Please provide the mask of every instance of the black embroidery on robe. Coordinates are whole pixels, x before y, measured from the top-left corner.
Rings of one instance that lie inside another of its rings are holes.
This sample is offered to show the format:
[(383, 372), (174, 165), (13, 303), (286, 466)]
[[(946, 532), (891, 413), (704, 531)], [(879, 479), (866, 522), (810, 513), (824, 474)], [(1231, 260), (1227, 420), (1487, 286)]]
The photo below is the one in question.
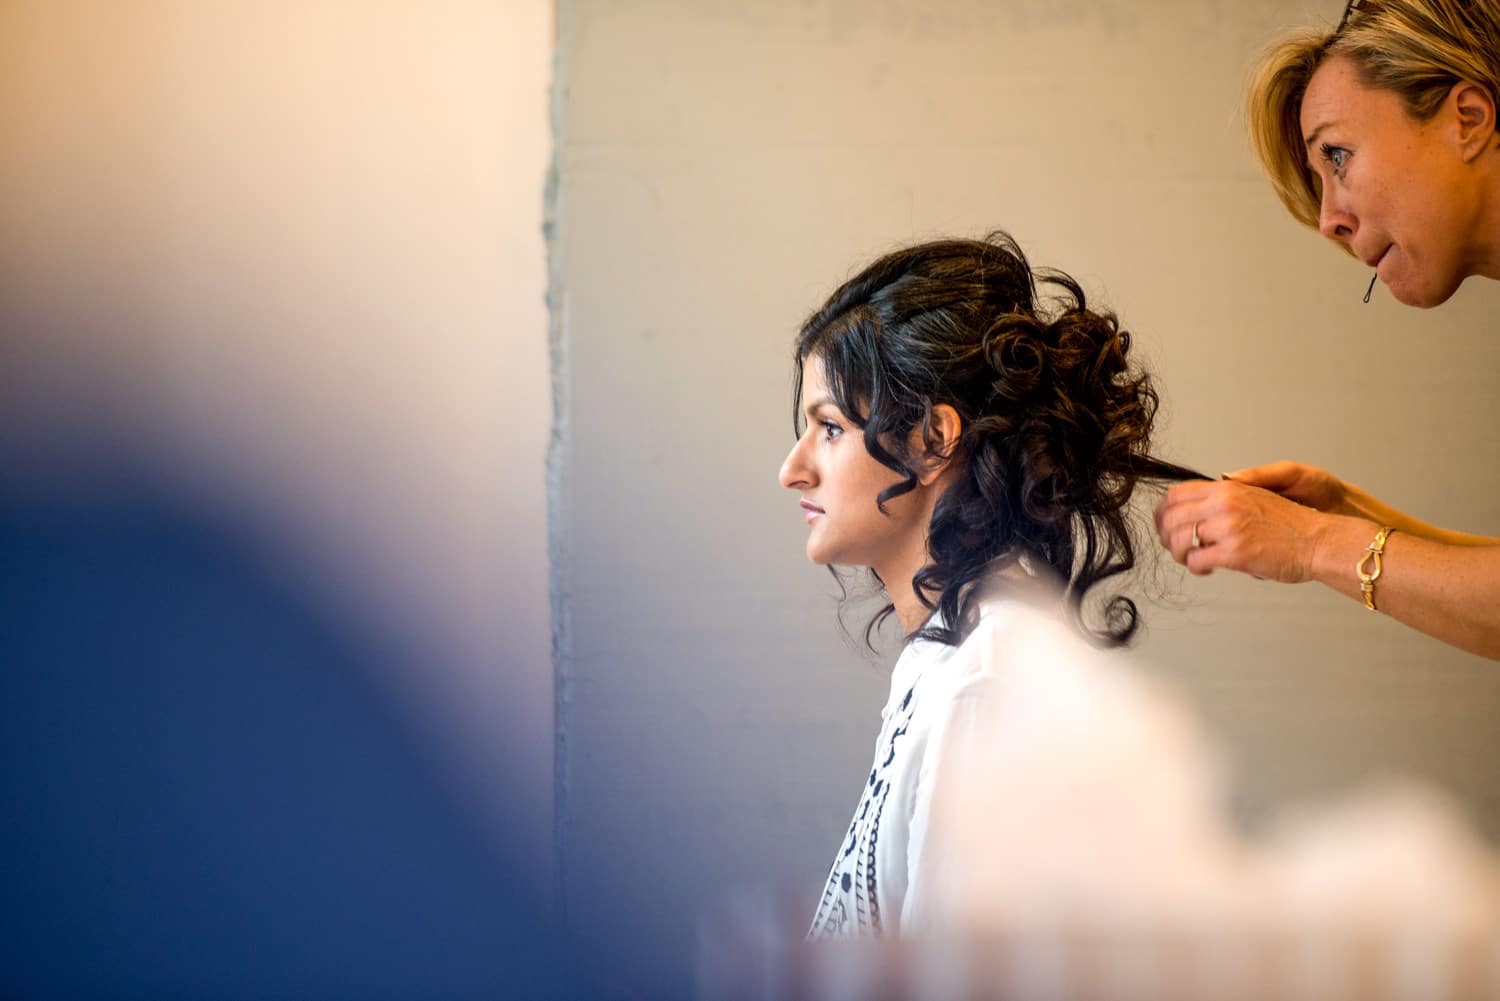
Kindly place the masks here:
[(816, 915), (808, 934), (810, 939), (881, 933), (883, 926), (878, 894), (877, 850), (884, 808), (892, 787), (882, 775), (895, 761), (902, 738), (908, 731), (914, 710), (915, 681), (886, 723), (876, 750), (876, 763), (870, 774), (846, 836), (826, 882)]

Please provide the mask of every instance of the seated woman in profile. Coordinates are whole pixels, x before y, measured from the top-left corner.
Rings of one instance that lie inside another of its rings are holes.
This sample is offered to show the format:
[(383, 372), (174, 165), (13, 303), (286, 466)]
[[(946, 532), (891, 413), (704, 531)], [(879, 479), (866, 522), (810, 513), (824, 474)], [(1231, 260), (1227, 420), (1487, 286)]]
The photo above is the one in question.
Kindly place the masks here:
[[(1056, 624), (1035, 607), (1050, 605), (1096, 646), (1122, 646), (1138, 628), (1137, 607), (1123, 594), (1084, 603), (1095, 587), (1135, 566), (1128, 505), (1138, 482), (1201, 479), (1199, 473), (1153, 458), (1148, 449), (1158, 399), (1147, 376), (1128, 365), (1130, 338), (1110, 314), (1090, 311), (1079, 285), (1060, 271), (1035, 273), (1012, 238), (1000, 233), (982, 241), (944, 239), (883, 256), (843, 285), (804, 323), (795, 346), (797, 441), (780, 470), (780, 484), (799, 493), (809, 527), (806, 551), (813, 563), (869, 568), (890, 601), (868, 628), (894, 612), (907, 639), (895, 668), (873, 763), (848, 833), (837, 852), (810, 935), (907, 934), (927, 925), (934, 866), (954, 865), (928, 846), (933, 790), (955, 747), (969, 741), (999, 672), (1045, 648), (1029, 641)], [(1052, 310), (1038, 303), (1037, 279), (1062, 293)]]

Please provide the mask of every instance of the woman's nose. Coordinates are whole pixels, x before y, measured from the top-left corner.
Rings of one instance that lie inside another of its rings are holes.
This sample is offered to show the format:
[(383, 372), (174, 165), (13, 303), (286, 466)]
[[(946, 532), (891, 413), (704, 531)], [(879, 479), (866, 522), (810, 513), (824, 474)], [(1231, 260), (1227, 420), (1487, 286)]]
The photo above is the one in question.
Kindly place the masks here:
[(792, 448), (783, 462), (779, 472), (779, 481), (781, 486), (790, 489), (802, 489), (810, 484), (809, 475), (802, 453), (805, 439), (799, 438), (797, 442)]
[(1326, 189), (1320, 204), (1318, 228), (1324, 236), (1336, 242), (1347, 244), (1352, 240), (1357, 224), (1356, 217), (1338, 202), (1336, 193)]

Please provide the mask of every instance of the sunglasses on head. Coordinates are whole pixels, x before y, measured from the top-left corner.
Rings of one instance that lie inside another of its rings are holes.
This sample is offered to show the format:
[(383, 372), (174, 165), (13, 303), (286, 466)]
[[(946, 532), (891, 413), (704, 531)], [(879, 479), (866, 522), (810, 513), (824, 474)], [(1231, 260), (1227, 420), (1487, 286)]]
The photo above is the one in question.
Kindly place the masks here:
[(1361, 0), (1348, 0), (1345, 7), (1343, 14), (1333, 34), (1337, 35), (1343, 31), (1352, 12), (1360, 6)]

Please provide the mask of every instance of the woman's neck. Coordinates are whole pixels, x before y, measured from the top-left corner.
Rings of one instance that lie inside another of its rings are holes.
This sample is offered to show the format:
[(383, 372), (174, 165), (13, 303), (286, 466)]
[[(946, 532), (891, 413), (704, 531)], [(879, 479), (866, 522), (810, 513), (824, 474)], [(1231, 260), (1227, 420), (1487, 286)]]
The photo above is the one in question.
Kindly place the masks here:
[(913, 585), (913, 578), (930, 560), (924, 537), (920, 551), (901, 555), (874, 569), (882, 582), (900, 623), (904, 634), (909, 635), (922, 627), (932, 611), (918, 596)]
[(928, 533), (937, 501), (960, 474), (960, 464), (947, 464), (936, 479), (921, 485), (906, 496), (915, 507), (914, 523), (923, 527), (920, 531), (909, 533), (901, 549), (892, 553), (880, 566), (873, 567), (883, 583), (905, 635), (911, 635), (925, 624), (933, 611), (918, 595), (912, 583), (915, 575), (933, 560), (928, 545)]
[(931, 614), (931, 610), (919, 600), (908, 578), (904, 583), (904, 587), (888, 587), (887, 591), (904, 634), (909, 635), (922, 627)]
[(1476, 216), (1476, 225), (1471, 238), (1468, 273), (1500, 281), (1500, 149), (1493, 149), (1488, 155), (1486, 177)]

